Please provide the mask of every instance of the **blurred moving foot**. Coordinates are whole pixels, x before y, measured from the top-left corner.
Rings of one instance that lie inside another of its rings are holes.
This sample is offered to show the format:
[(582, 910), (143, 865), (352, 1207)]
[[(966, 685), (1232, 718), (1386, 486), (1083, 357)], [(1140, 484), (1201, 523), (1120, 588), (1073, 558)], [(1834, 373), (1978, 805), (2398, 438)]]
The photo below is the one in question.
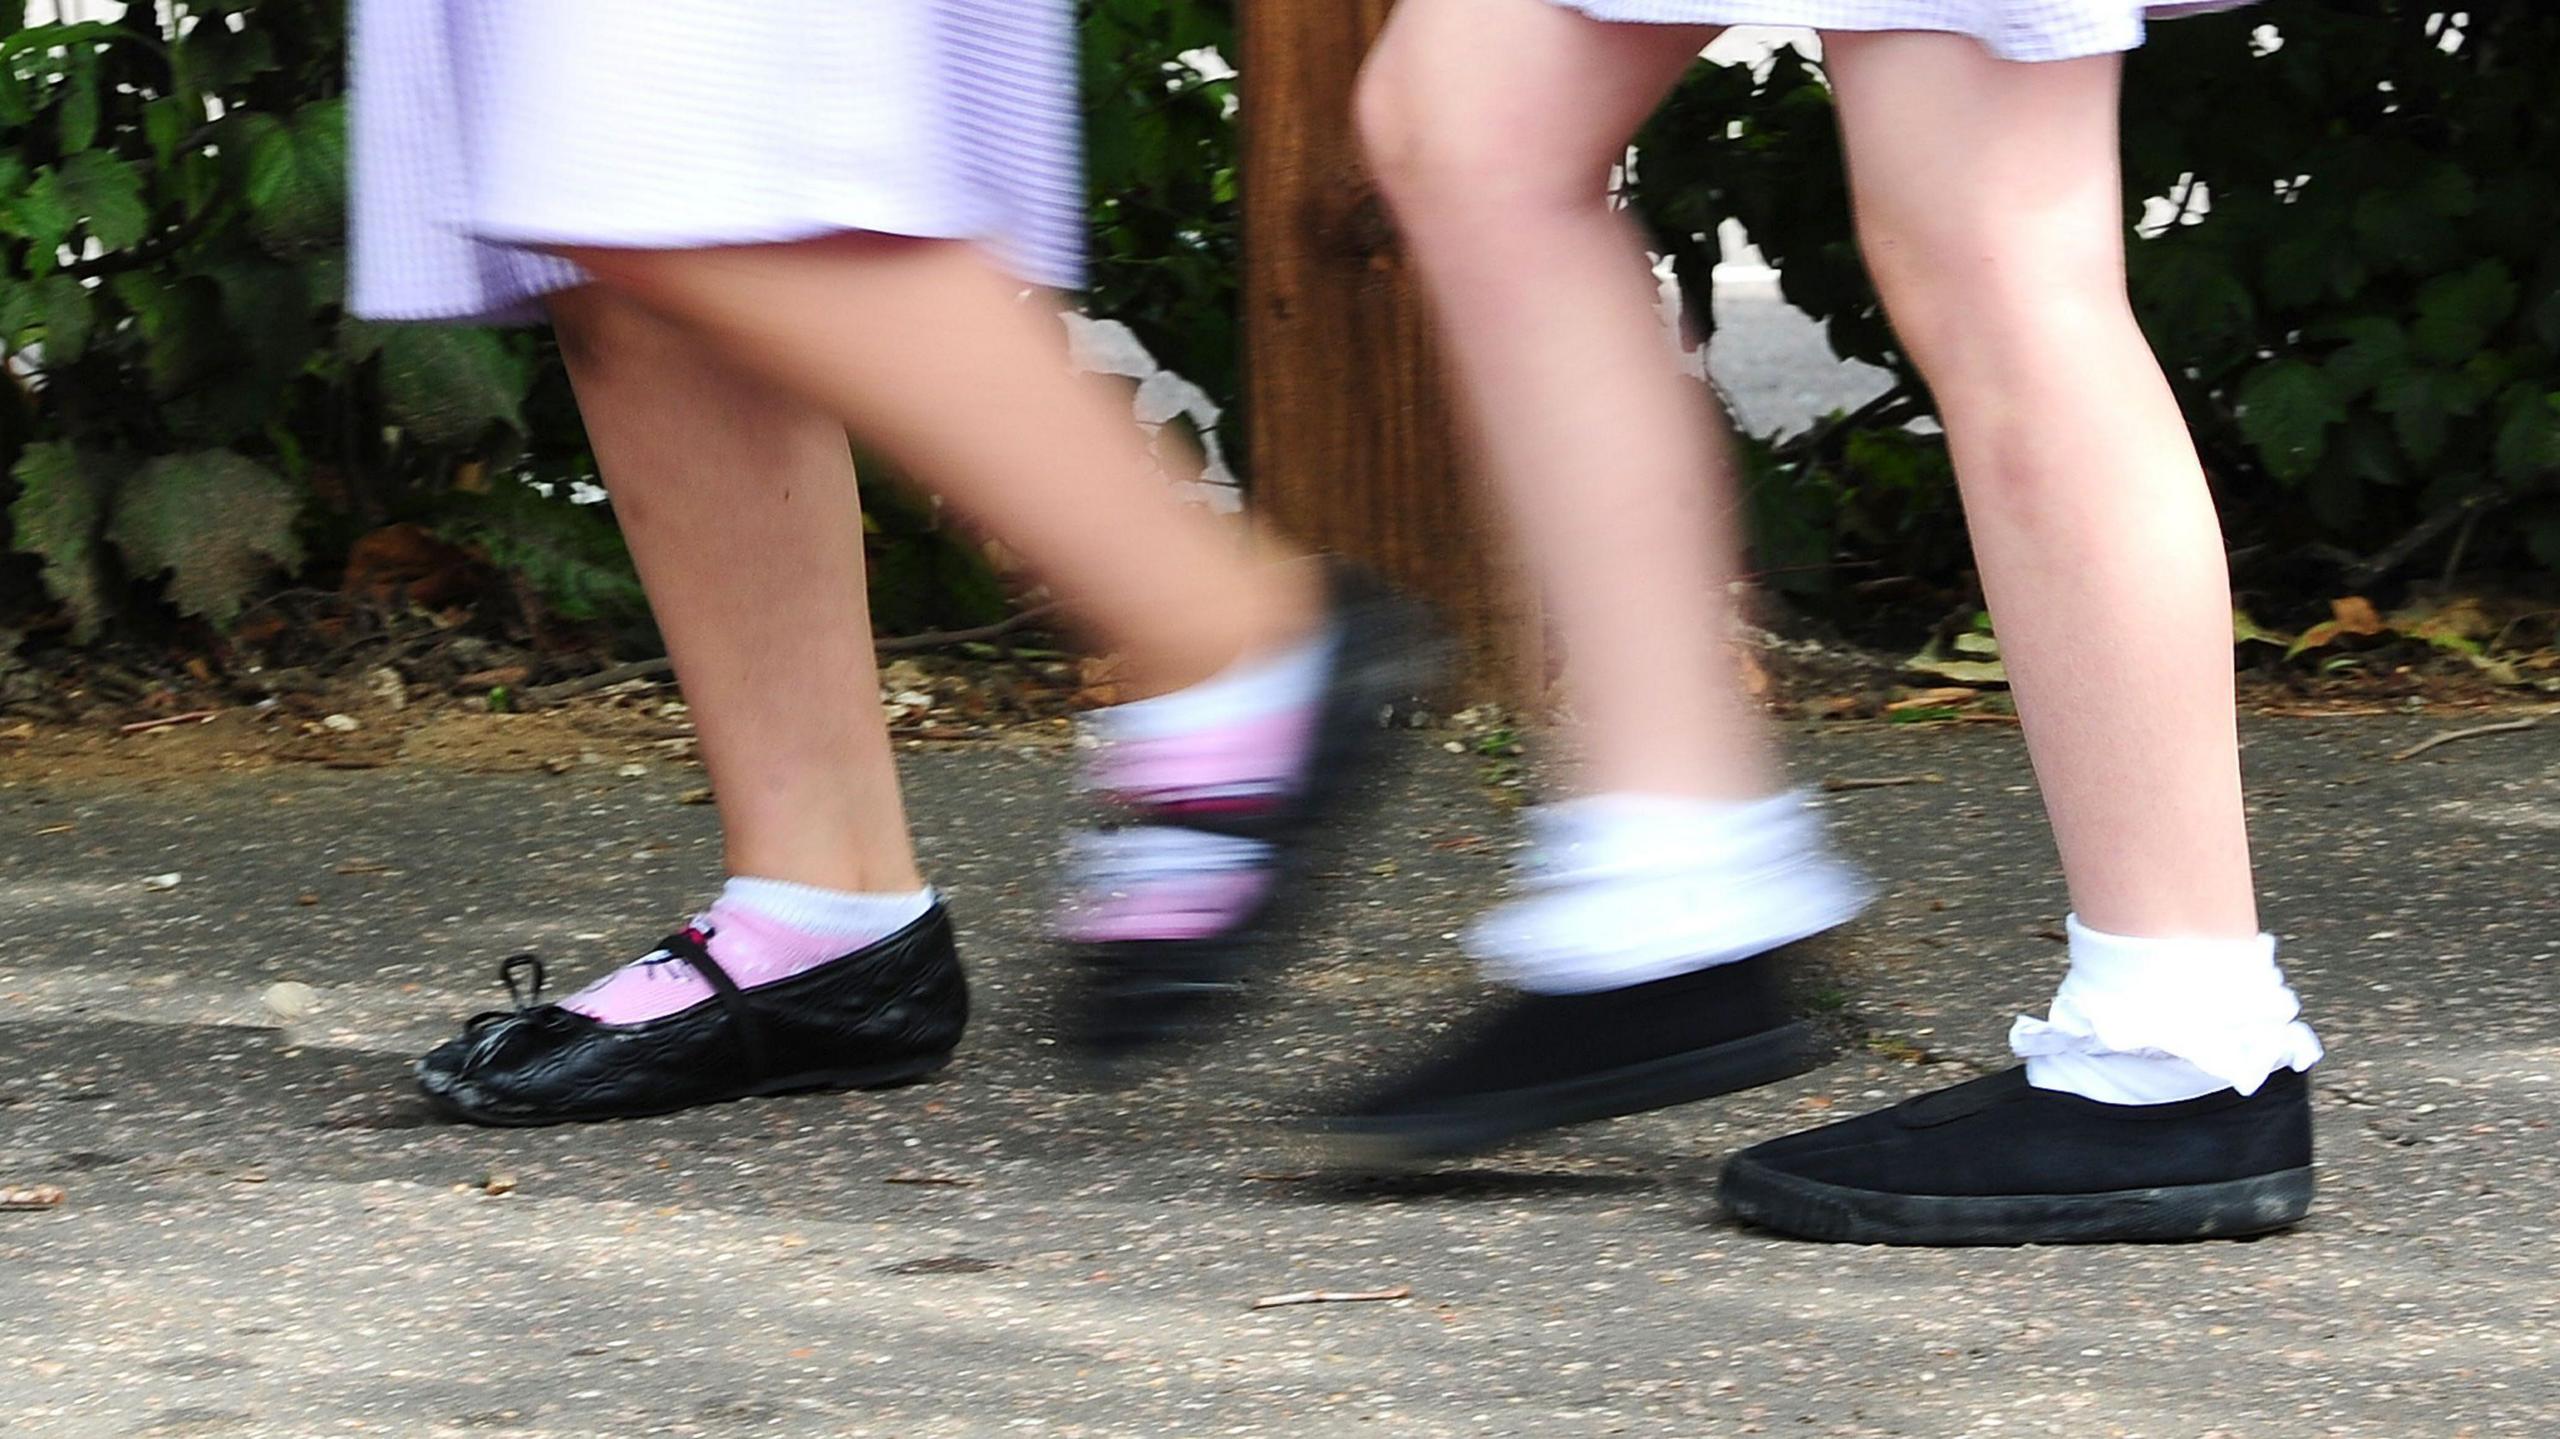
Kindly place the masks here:
[(1810, 1027), (1791, 1012), (1785, 976), (1797, 946), (1787, 945), (1752, 958), (1619, 988), (1581, 993), (1513, 992), (1493, 1011), (1421, 1064), (1316, 1123), (1329, 1166), (1344, 1173), (1390, 1172), (1488, 1149), (1548, 1129), (1658, 1109), (1777, 1081), (1811, 1067), (1819, 1050)]
[(1312, 855), (1341, 827), (1394, 740), (1382, 724), (1390, 706), (1427, 690), (1438, 668), (1437, 643), (1420, 608), (1336, 564), (1329, 572), (1329, 615), (1321, 634), (1283, 653), (1252, 658), (1197, 686), (1095, 713), (1087, 722), (1101, 742), (1087, 779), (1114, 813), (1114, 822), (1075, 837), (1070, 901), (1059, 929), (1077, 969), (1063, 1016), (1069, 1039), (1107, 1078), (1129, 1078), (1129, 1061), (1201, 1031), (1265, 964), (1263, 952), (1303, 897)]

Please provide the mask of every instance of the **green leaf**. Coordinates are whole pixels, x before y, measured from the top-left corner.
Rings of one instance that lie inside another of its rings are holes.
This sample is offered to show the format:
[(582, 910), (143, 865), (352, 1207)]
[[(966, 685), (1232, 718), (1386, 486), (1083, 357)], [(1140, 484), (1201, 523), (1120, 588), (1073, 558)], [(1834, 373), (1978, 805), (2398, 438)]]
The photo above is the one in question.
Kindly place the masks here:
[(68, 157), (57, 170), (62, 196), (104, 250), (121, 250), (135, 243), (150, 229), (150, 211), (142, 197), (142, 178), (130, 164), (108, 152), (92, 150)]
[(83, 214), (54, 169), (49, 167), (38, 171), (32, 181), (0, 210), (0, 229), (29, 241), (27, 263), (31, 274), (47, 274), (57, 263), (57, 252), (81, 219)]
[(2395, 431), (2411, 460), (2423, 466), (2441, 455), (2452, 419), (2475, 413), (2484, 398), (2472, 381), (2458, 373), (2417, 368), (2391, 376), (2376, 389), (2376, 407), (2393, 418)]
[(2560, 393), (2545, 393), (2530, 383), (2514, 386), (2501, 400), (2498, 432), (2493, 451), (2493, 468), (2499, 479), (2514, 482), (2530, 481), (2560, 469)]
[(2418, 354), (2428, 359), (2448, 365), (2469, 359), (2486, 344), (2491, 334), (2513, 313), (2520, 290), (2506, 264), (2493, 258), (2458, 273), (2433, 278), (2420, 288), (2412, 334)]
[(2397, 322), (2377, 315), (2351, 319), (2338, 328), (2348, 342), (2328, 357), (2323, 366), (2338, 394), (2346, 400), (2370, 393), (2386, 377), (2406, 367), (2411, 360), (2407, 334)]
[(2344, 421), (2348, 412), (2331, 382), (2320, 368), (2302, 360), (2288, 359), (2264, 365), (2251, 372), (2238, 389), (2239, 424), (2244, 435), (2279, 479), (2298, 480), (2312, 472), (2322, 458), (2329, 428)]
[(32, 283), (37, 322), (42, 326), (45, 364), (49, 369), (76, 361), (86, 351), (92, 327), (92, 301), (88, 288), (71, 276), (55, 274)]
[(258, 76), (278, 68), (273, 46), (265, 31), (254, 26), (236, 30), (223, 23), (210, 20), (194, 25), (177, 44), (175, 62), (181, 68), (193, 90), (215, 93), (235, 90)]
[(72, 613), (74, 639), (83, 642), (93, 637), (112, 607), (98, 545), (108, 491), (110, 465), (99, 455), (84, 453), (65, 440), (28, 445), (12, 472), (21, 492), (8, 509), (14, 547), (42, 558), (44, 587)]
[(96, 137), (100, 115), (97, 56), (94, 50), (84, 45), (68, 49), (60, 82), (57, 119), (62, 151), (67, 156), (88, 149)]
[(134, 317), (135, 325), (146, 342), (145, 367), (154, 396), (165, 400), (184, 395), (206, 384), (230, 359), (231, 338), (222, 320), (219, 289), (207, 279), (155, 269), (120, 273), (107, 282), (117, 298)]
[(227, 624), (273, 568), (298, 566), (303, 554), (294, 527), (301, 499), (287, 481), (237, 453), (216, 450), (169, 456), (151, 461), (128, 478), (118, 494), (107, 533), (137, 576), (167, 574), (169, 600), (184, 612)]
[(479, 438), (492, 423), (502, 422), (522, 431), (525, 425), (520, 405), (530, 380), (523, 364), (496, 331), (419, 325), (367, 328), (379, 345), (383, 397), (390, 416), (426, 444), (461, 445)]
[(2470, 214), (2477, 206), (2477, 187), (2467, 172), (2447, 162), (2428, 168), (2413, 184), (2370, 189), (2357, 199), (2352, 224), (2365, 255), (2420, 271), (2437, 267), (2454, 242), (2459, 227), (2452, 223)]
[(251, 145), (245, 194), (251, 209), (251, 225), (262, 243), (274, 253), (287, 254), (335, 240), (342, 231), (346, 186), (344, 104), (339, 100), (327, 100), (303, 107), (287, 124), (267, 128)]
[(155, 160), (164, 167), (171, 162), (188, 136), (205, 119), (204, 107), (200, 101), (188, 96), (164, 96), (145, 103), (142, 111), (143, 129)]

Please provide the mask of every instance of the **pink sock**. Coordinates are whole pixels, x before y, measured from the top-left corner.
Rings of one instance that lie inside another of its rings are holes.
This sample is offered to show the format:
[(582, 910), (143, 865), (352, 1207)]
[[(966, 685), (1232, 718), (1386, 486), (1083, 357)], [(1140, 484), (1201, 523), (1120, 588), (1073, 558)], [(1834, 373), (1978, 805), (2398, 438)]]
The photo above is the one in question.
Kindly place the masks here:
[[(691, 924), (713, 957), (741, 989), (754, 989), (805, 973), (882, 940), (924, 915), (936, 900), (930, 889), (903, 894), (860, 894), (751, 878), (733, 878), (713, 905)], [(717, 997), (714, 988), (687, 962), (661, 951), (624, 965), (561, 1001), (563, 1007), (611, 1025), (633, 1025), (665, 1017)]]
[(1329, 630), (1323, 637), (1244, 663), (1196, 687), (1095, 713), (1087, 722), (1101, 746), (1092, 758), (1087, 782), (1139, 820), (1077, 836), (1069, 903), (1058, 925), (1063, 937), (1080, 942), (1204, 939), (1228, 933), (1261, 904), (1274, 880), (1272, 844), (1195, 827), (1190, 822), (1250, 816), (1276, 810), (1308, 783), (1307, 765), (1338, 637)]

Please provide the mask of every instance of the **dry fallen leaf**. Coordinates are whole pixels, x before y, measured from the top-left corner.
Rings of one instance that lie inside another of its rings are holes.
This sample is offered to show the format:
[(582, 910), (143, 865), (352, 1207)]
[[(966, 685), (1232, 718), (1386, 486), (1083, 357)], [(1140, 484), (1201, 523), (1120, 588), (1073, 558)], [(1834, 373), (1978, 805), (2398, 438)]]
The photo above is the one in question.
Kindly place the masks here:
[(18, 1186), (0, 1185), (0, 1211), (34, 1211), (49, 1210), (61, 1206), (67, 1198), (66, 1192), (58, 1186), (46, 1185)]

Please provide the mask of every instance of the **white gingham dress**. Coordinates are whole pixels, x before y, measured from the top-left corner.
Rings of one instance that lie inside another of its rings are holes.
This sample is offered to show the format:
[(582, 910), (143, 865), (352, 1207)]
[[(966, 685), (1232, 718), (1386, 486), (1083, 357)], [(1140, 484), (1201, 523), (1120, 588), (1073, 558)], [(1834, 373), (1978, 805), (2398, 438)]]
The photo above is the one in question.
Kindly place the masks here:
[(1063, 0), (359, 0), (353, 39), (352, 309), (366, 318), (491, 323), (535, 319), (541, 295), (583, 282), (578, 268), (528, 247), (551, 244), (669, 248), (790, 240), (849, 230), (977, 240), (1018, 276), (1065, 289), (1080, 283), (1084, 206), (1078, 158), (1073, 11)]
[(2240, 8), (2253, 0), (2178, 0), (2174, 3), (2142, 3), (2138, 0), (1555, 0), (1560, 4), (1604, 21), (1690, 25), (1764, 25), (1851, 32), (1910, 30), (1970, 34), (2000, 58), (2016, 61), (2051, 61), (2126, 51), (2142, 44), (2146, 19)]

